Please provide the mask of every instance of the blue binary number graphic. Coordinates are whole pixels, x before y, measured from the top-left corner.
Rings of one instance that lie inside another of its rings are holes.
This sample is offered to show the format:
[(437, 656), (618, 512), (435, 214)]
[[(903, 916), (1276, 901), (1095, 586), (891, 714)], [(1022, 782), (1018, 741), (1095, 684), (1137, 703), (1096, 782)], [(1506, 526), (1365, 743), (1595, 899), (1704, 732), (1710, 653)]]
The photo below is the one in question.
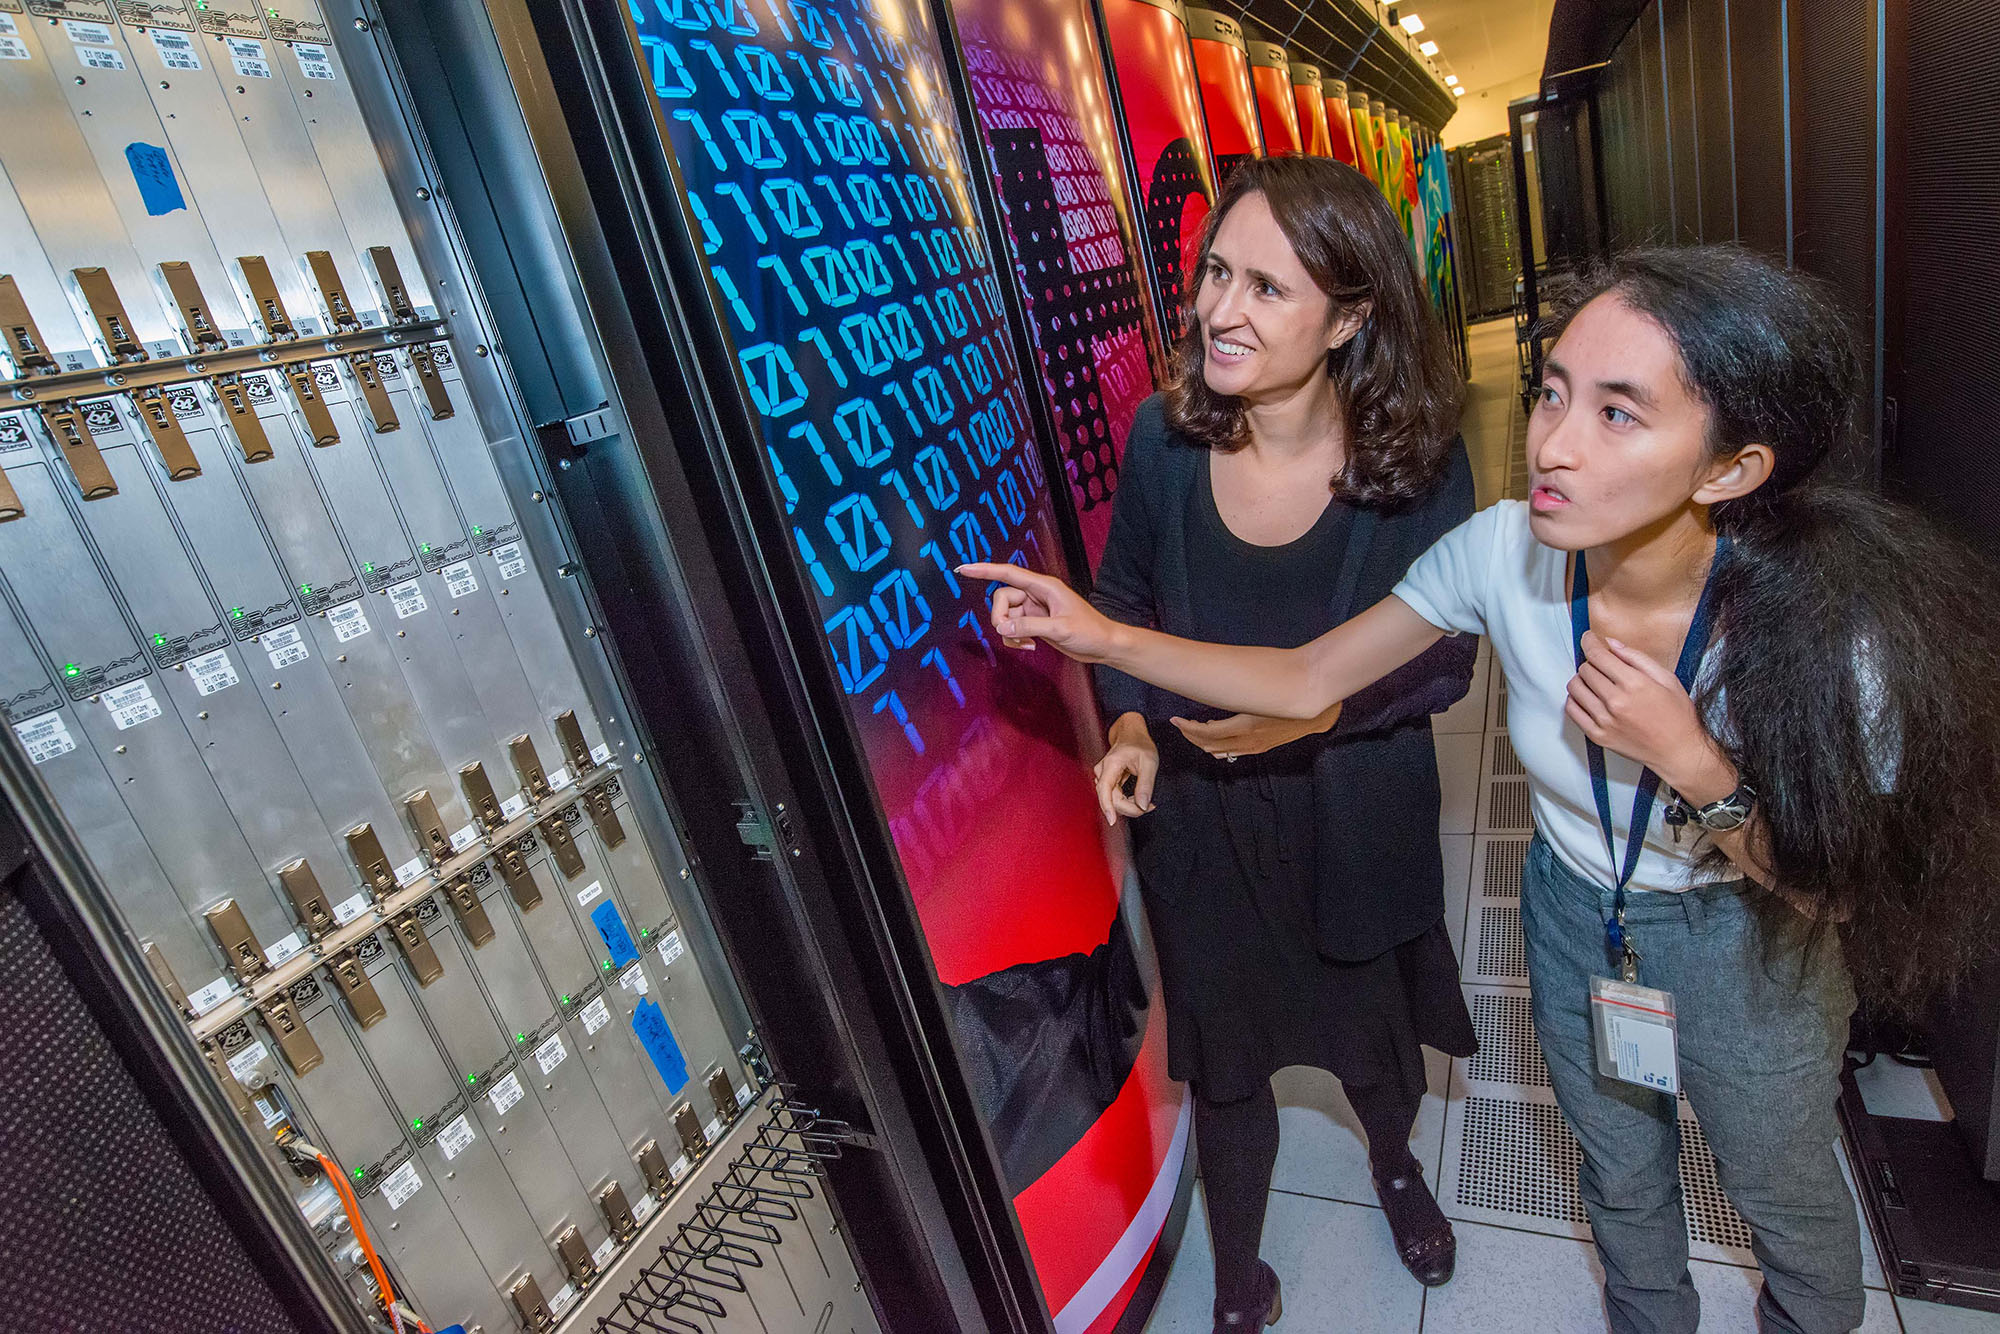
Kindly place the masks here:
[(921, 4), (886, 0), (630, 0), (642, 60), (661, 107), (718, 300), (717, 308), (763, 431), (768, 469), (792, 525), (795, 552), (820, 603), (832, 657), (871, 756), (935, 757), (965, 731), (967, 663), (992, 661), (982, 624), (985, 590), (957, 580), (953, 565), (994, 558), (1063, 571), (996, 277), (968, 195), (968, 166), (928, 15)]

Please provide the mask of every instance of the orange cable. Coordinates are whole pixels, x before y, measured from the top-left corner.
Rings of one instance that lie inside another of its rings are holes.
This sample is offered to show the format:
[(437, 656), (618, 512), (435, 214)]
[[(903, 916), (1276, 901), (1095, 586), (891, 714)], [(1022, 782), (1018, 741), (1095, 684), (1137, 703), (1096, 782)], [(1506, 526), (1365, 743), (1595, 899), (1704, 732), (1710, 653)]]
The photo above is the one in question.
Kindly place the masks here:
[(315, 1149), (318, 1161), (334, 1186), (377, 1285), (380, 1298), (394, 1328), (401, 1334), (401, 1320), (395, 1309), (396, 1299), (385, 1269), (370, 1241), (358, 1202), (337, 1164), (325, 1153)]

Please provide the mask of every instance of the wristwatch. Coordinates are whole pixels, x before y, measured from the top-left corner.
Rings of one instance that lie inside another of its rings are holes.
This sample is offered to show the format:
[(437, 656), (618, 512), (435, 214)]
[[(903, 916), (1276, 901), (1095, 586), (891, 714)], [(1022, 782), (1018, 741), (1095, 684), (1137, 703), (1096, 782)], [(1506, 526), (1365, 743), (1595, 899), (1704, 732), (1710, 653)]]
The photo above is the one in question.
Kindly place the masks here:
[(1730, 794), (1718, 800), (1699, 807), (1690, 806), (1684, 799), (1677, 798), (1677, 804), (1686, 819), (1710, 832), (1727, 832), (1739, 828), (1749, 819), (1758, 798), (1756, 792), (1746, 783), (1739, 781), (1737, 788)]

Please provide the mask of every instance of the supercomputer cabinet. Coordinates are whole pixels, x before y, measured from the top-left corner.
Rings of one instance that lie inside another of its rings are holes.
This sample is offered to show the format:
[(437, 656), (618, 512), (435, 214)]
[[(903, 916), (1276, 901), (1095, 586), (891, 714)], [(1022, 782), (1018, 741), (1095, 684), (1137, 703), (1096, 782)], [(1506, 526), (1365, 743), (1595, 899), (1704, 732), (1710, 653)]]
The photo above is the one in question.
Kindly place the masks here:
[(1305, 154), (1322, 157), (1333, 156), (1322, 76), (1319, 66), (1299, 61), (1291, 61), (1289, 70)]
[(1376, 117), (1367, 93), (1359, 89), (1351, 89), (1349, 94), (1350, 116), (1354, 137), (1358, 169), (1380, 188), (1381, 174), (1376, 136)]
[(1325, 118), (1328, 126), (1330, 143), (1330, 155), (1350, 166), (1359, 166), (1354, 123), (1346, 81), (1338, 79), (1324, 79), (1323, 84)]
[(1243, 27), (1236, 19), (1212, 10), (1189, 8), (1186, 15), (1210, 141), (1219, 179), (1226, 180), (1235, 164), (1265, 152), (1258, 100)]
[[(1087, 6), (947, 7), (910, 0), (322, 0), (0, 0), (0, 375), (0, 701), (12, 730), (6, 795), (54, 862), (74, 843), (73, 890), (229, 1126), (345, 1329), (1108, 1331), (1142, 1318), (1186, 1211), (1188, 1103), (1166, 1074), (1154, 976), (1124, 850), (1097, 818), (1086, 759), (1102, 733), (1084, 674), (1051, 655), (1002, 655), (982, 630), (985, 592), (953, 573), (966, 559), (1015, 559), (1085, 578), (1131, 412), (1164, 365), (1138, 200)], [(1087, 1071), (1053, 1062), (1089, 1005), (1096, 1059)], [(1079, 1001), (1026, 1012), (1001, 1003), (1024, 976)], [(1084, 44), (1060, 69), (1019, 32), (1024, 21)]]
[(1135, 161), (1145, 240), (1169, 338), (1177, 337), (1183, 327), (1186, 273), (1216, 190), (1214, 164), (1184, 9), (1179, 0), (1100, 0), (1113, 63), (1119, 74), (1123, 127)]
[(1253, 39), (1247, 46), (1260, 126), (1266, 153), (1273, 155), (1302, 152), (1304, 148), (1302, 128), (1292, 89), (1289, 54), (1281, 43)]

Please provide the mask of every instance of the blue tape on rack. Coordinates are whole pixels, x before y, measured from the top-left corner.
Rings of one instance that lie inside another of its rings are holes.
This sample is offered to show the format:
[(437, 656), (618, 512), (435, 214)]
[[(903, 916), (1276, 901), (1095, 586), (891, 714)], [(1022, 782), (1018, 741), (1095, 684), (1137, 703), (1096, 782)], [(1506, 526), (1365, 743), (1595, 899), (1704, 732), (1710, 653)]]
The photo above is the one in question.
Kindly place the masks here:
[(159, 216), (186, 208), (186, 203), (167, 153), (163, 148), (142, 142), (134, 142), (127, 145), (124, 153), (149, 216)]
[(606, 945), (615, 967), (621, 969), (638, 960), (639, 954), (614, 902), (607, 899), (591, 913), (591, 917)]
[(688, 1081), (687, 1063), (662, 1010), (651, 998), (641, 998), (635, 1010), (632, 1023), (635, 1034), (657, 1068), (670, 1093), (677, 1094)]

